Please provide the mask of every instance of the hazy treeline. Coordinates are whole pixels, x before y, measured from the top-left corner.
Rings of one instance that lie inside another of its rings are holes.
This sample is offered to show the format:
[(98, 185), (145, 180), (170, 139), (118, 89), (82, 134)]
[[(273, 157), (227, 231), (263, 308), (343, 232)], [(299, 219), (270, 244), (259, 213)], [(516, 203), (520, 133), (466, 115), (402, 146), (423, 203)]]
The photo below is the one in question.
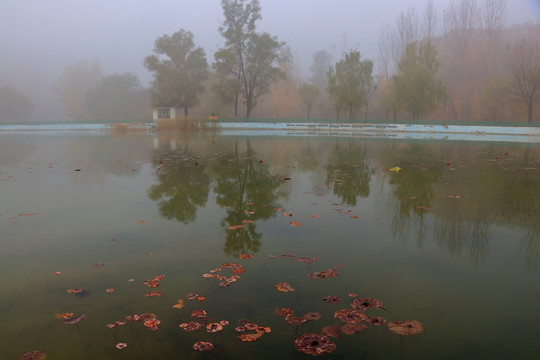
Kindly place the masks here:
[[(99, 60), (83, 60), (67, 65), (53, 87), (61, 102), (68, 119), (78, 121), (138, 121), (151, 119), (151, 107), (172, 106), (184, 109), (184, 115), (205, 118), (212, 113), (222, 118), (275, 118), (286, 119), (393, 120), (488, 121), (535, 121), (540, 117), (540, 24), (506, 25), (508, 0), (453, 0), (442, 12), (438, 12), (432, 0), (427, 1), (423, 8), (410, 7), (401, 11), (394, 24), (385, 26), (379, 31), (377, 59), (364, 59), (361, 48), (345, 49), (339, 59), (333, 58), (331, 52), (323, 49), (315, 52), (310, 69), (301, 69), (294, 57), (294, 44), (286, 44), (270, 34), (257, 31), (257, 21), (262, 18), (262, 9), (258, 0), (222, 0), (223, 18), (216, 30), (225, 44), (208, 59), (205, 52), (196, 42), (196, 35), (184, 28), (156, 39), (154, 53), (141, 60), (153, 76), (151, 88), (144, 88), (134, 73), (104, 75)], [(40, 114), (33, 113), (34, 105), (31, 98), (11, 85), (0, 87), (0, 121), (40, 120)]]

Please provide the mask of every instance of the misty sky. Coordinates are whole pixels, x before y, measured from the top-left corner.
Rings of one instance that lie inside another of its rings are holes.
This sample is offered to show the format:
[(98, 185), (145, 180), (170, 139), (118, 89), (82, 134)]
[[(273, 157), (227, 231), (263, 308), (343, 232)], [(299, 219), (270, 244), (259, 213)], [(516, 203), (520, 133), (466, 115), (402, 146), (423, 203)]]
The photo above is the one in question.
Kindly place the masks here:
[[(171, 34), (181, 28), (193, 32), (196, 43), (205, 49), (209, 64), (213, 59), (213, 53), (225, 43), (217, 31), (222, 15), (220, 0), (99, 0), (85, 1), (73, 0), (0, 0), (0, 86), (11, 83), (22, 90), (32, 83), (49, 83), (57, 79), (64, 66), (81, 59), (100, 59), (106, 75), (128, 71), (136, 73), (144, 86), (148, 85), (151, 76), (142, 65), (144, 57), (151, 54), (155, 39), (164, 34)], [(305, 77), (309, 76), (308, 70), (314, 51), (327, 50), (333, 53), (335, 60), (339, 60), (342, 52), (357, 48), (363, 56), (375, 60), (379, 30), (386, 24), (393, 26), (400, 11), (413, 5), (421, 15), (427, 0), (260, 0), (262, 8), (262, 20), (258, 22), (258, 30), (269, 32), (288, 44)], [(540, 0), (508, 0), (509, 16), (508, 24), (540, 21)], [(450, 0), (434, 0), (440, 13)]]

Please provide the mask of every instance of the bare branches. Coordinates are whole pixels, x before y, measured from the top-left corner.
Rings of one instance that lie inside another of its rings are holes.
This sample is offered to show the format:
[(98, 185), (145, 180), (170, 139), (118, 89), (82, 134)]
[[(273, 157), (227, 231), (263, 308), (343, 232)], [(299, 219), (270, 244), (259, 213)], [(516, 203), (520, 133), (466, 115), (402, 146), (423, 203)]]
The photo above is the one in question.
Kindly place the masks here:
[(528, 114), (528, 122), (533, 122), (533, 107), (540, 99), (540, 43), (536, 40), (527, 42), (524, 40), (518, 44), (513, 46), (510, 51), (507, 63), (508, 73), (507, 92), (510, 98), (514, 101), (522, 103), (527, 106)]

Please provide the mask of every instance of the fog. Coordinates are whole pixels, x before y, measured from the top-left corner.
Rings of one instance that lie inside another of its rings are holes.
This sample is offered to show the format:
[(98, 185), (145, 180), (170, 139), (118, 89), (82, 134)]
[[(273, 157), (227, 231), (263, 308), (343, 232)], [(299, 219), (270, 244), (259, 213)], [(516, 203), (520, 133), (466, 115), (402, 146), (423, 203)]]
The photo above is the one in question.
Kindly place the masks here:
[[(65, 66), (82, 59), (100, 60), (105, 75), (128, 72), (135, 73), (145, 87), (149, 85), (151, 75), (143, 66), (143, 59), (152, 53), (154, 42), (161, 35), (170, 34), (182, 28), (194, 34), (196, 44), (204, 47), (209, 64), (213, 59), (213, 53), (225, 44), (217, 31), (222, 15), (221, 3), (217, 0), (158, 0), (152, 1), (96, 0), (87, 2), (67, 0), (3, 0), (0, 4), (0, 86), (12, 85), (25, 94), (35, 103), (35, 120), (63, 120), (63, 110), (53, 87)], [(307, 78), (314, 51), (328, 50), (336, 61), (344, 51), (357, 48), (364, 58), (376, 59), (379, 30), (385, 26), (391, 26), (401, 11), (413, 6), (421, 13), (427, 1), (380, 0), (374, 1), (340, 0), (261, 0), (262, 18), (257, 24), (258, 31), (266, 31), (288, 44), (301, 75)], [(508, 0), (508, 25), (540, 21), (540, 0)], [(442, 12), (449, 1), (436, 0), (437, 11)]]

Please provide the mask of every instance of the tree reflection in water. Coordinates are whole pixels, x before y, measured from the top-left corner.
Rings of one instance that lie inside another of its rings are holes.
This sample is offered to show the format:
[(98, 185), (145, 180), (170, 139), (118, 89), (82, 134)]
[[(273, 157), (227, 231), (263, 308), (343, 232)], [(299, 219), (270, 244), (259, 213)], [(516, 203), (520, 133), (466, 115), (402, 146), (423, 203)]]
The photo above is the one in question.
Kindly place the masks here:
[[(376, 214), (383, 223), (388, 221), (394, 239), (415, 239), (420, 248), (425, 241), (432, 241), (453, 257), (468, 256), (474, 267), (482, 264), (489, 253), (495, 226), (520, 228), (523, 233), (520, 249), (525, 265), (536, 270), (540, 264), (540, 168), (534, 149), (512, 147), (414, 142), (370, 143), (353, 139), (338, 139), (334, 142), (315, 142), (311, 139), (299, 149), (283, 140), (278, 146), (271, 149), (262, 147), (264, 156), (259, 158), (250, 141), (243, 142), (223, 140), (211, 143), (216, 155), (210, 157), (208, 148), (200, 152), (187, 145), (180, 151), (155, 151), (152, 159), (158, 182), (148, 189), (148, 196), (157, 203), (161, 216), (187, 224), (195, 221), (198, 208), (206, 205), (210, 189), (214, 191), (216, 204), (225, 210), (225, 216), (219, 222), (225, 237), (224, 252), (228, 255), (238, 255), (245, 252), (258, 252), (261, 246), (262, 233), (257, 231), (257, 220), (266, 220), (276, 215), (274, 208), (282, 208), (281, 202), (287, 203), (287, 191), (291, 191), (294, 180), (286, 187), (282, 177), (273, 173), (272, 169), (296, 167), (298, 172), (315, 181), (318, 196), (324, 196), (327, 189), (349, 207), (371, 206), (369, 198), (374, 201)], [(268, 152), (272, 151), (272, 165), (266, 161)], [(399, 166), (403, 171), (395, 173), (387, 170)], [(371, 186), (376, 186), (377, 191), (372, 195)], [(295, 179), (307, 178), (296, 173)]]
[(370, 193), (370, 181), (375, 169), (370, 164), (367, 158), (367, 151), (364, 142), (364, 148), (355, 145), (353, 141), (349, 140), (346, 145), (342, 145), (337, 141), (334, 149), (330, 154), (327, 165), (325, 167), (327, 176), (326, 181), (326, 185), (332, 188), (334, 195), (340, 198), (346, 204), (350, 206), (357, 206), (357, 198), (367, 198)]
[(506, 178), (501, 181), (500, 198), (498, 202), (501, 205), (498, 211), (497, 218), (505, 221), (514, 226), (518, 226), (524, 229), (526, 233), (520, 244), (520, 250), (524, 259), (525, 266), (532, 269), (538, 269), (540, 262), (540, 175), (537, 163), (532, 162), (530, 158), (530, 147), (527, 145), (523, 152), (519, 161), (514, 162), (518, 167), (504, 172)]
[[(245, 152), (239, 153), (238, 142), (235, 142), (234, 149), (219, 158), (212, 170), (215, 181), (214, 191), (217, 195), (216, 203), (220, 206), (226, 208), (227, 214), (221, 222), (222, 227), (226, 233), (226, 241), (224, 247), (225, 255), (238, 255), (247, 251), (256, 252), (260, 249), (262, 233), (256, 231), (256, 220), (267, 219), (275, 215), (274, 208), (279, 207), (278, 200), (280, 196), (278, 189), (282, 182), (281, 178), (271, 174), (269, 166), (256, 158), (256, 154), (248, 139)], [(229, 227), (243, 224), (244, 228), (234, 229), (229, 229)], [(254, 221), (249, 223), (243, 223), (243, 219)]]
[(173, 151), (164, 151), (154, 152), (152, 161), (153, 166), (157, 168), (156, 172), (159, 183), (151, 186), (148, 190), (148, 195), (151, 200), (158, 202), (158, 208), (161, 215), (168, 219), (174, 219), (185, 224), (195, 221), (197, 209), (205, 205), (207, 201), (211, 182), (211, 179), (207, 172), (207, 165), (198, 163), (198, 154), (191, 150), (186, 146), (183, 150)]

